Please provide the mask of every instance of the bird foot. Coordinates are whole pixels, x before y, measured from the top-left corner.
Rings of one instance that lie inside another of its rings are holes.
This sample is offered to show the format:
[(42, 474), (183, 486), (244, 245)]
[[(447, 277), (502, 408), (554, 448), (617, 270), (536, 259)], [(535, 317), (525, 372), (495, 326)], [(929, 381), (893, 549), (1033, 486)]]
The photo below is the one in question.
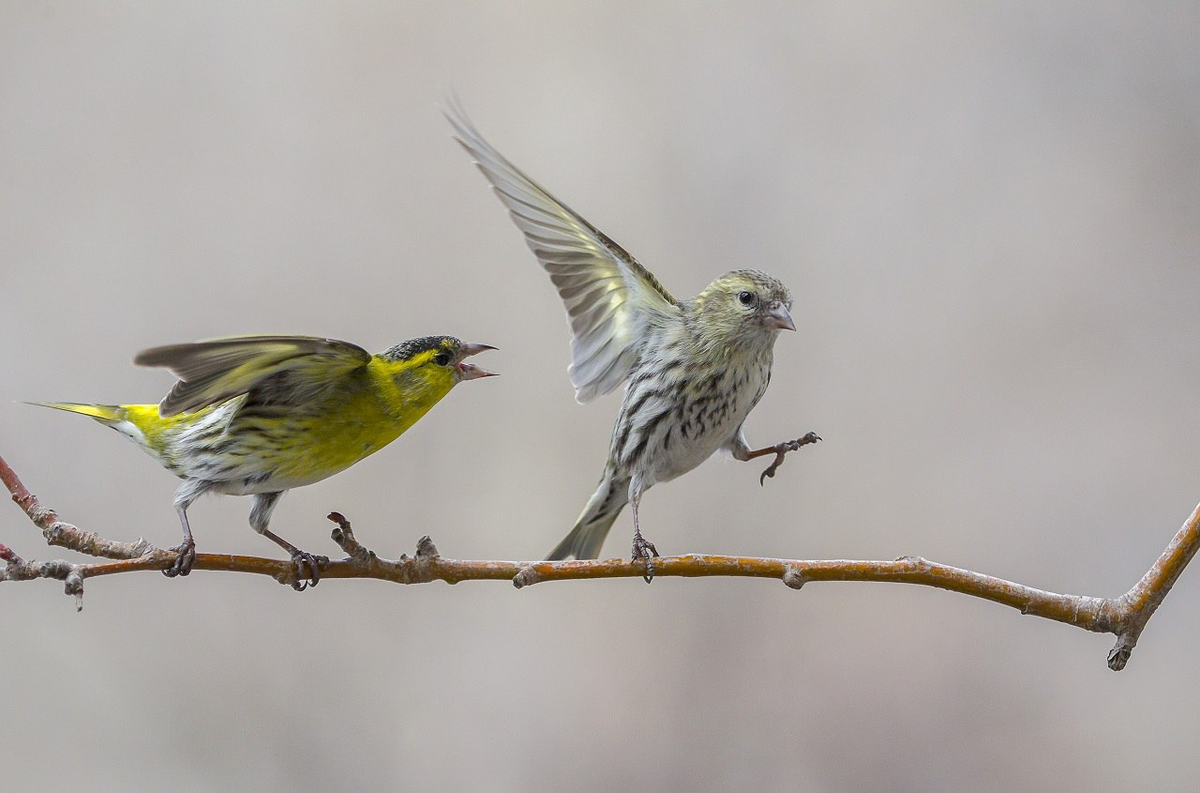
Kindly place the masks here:
[(163, 575), (169, 578), (189, 575), (195, 562), (195, 541), (188, 540), (168, 550), (177, 552), (177, 557), (169, 568), (162, 570)]
[(806, 435), (794, 440), (779, 443), (769, 449), (776, 453), (776, 459), (760, 474), (760, 486), (765, 484), (765, 478), (773, 478), (777, 469), (781, 466), (784, 461), (786, 453), (797, 450), (803, 446), (815, 443), (821, 440), (820, 436), (810, 431)]
[(660, 556), (654, 544), (644, 539), (639, 532), (635, 532), (632, 548), (632, 561), (636, 562), (639, 558), (644, 560), (646, 569), (643, 577), (646, 583), (651, 583), (655, 573), (653, 559)]
[(291, 558), (296, 567), (296, 580), (291, 584), (292, 588), (299, 592), (318, 584), (320, 579), (320, 572), (328, 566), (329, 560), (327, 556), (314, 555), (297, 549), (292, 552)]

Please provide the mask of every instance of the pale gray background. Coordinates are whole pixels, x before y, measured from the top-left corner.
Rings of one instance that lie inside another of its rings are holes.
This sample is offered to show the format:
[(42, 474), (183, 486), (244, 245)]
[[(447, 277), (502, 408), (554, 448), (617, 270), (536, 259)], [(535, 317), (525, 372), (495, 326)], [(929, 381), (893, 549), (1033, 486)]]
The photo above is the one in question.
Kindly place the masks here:
[[(394, 557), (429, 532), (446, 556), (526, 559), (546, 552), (572, 523), (598, 476), (619, 397), (576, 406), (566, 374), (569, 341), (557, 296), (434, 106), (454, 86), (483, 132), (506, 154), (649, 265), (675, 294), (691, 295), (729, 267), (760, 266), (791, 284), (799, 333), (779, 339), (774, 384), (747, 425), (752, 442), (773, 442), (815, 428), (826, 442), (798, 454), (761, 490), (755, 467), (715, 461), (644, 499), (643, 524), (660, 549), (819, 558), (922, 555), (1060, 591), (1114, 595), (1136, 582), (1198, 500), (1197, 298), (1200, 290), (1200, 17), (1194, 6), (1081, 3), (907, 4), (903, 9), (831, 3), (529, 3), (173, 4), (4, 3), (0, 22), (0, 452), (63, 518), (113, 537), (176, 543), (172, 477), (122, 438), (90, 422), (8, 400), (158, 401), (170, 376), (129, 364), (143, 346), (242, 332), (323, 333), (379, 349), (411, 336), (446, 332), (501, 347), (486, 359), (504, 377), (463, 386), (395, 445), (339, 477), (290, 494), (274, 526), (306, 549), (334, 553), (324, 513), (345, 510), (365, 544)], [(300, 596), (264, 578), (202, 572), (179, 582), (148, 573), (90, 582), (82, 615), (54, 582), (0, 586), (3, 779), (23, 790), (50, 779), (98, 790), (372, 786), (504, 790), (564, 788), (886, 790), (1191, 788), (1197, 734), (1200, 568), (1186, 573), (1119, 676), (1103, 663), (1112, 640), (935, 590), (882, 585), (815, 584), (798, 593), (764, 580), (669, 580), (550, 584), (519, 592), (502, 582), (406, 587), (335, 581)], [(246, 526), (246, 499), (205, 499), (192, 512), (200, 550), (273, 554)], [(28, 557), (54, 556), (15, 507), (1, 509), (0, 539)], [(627, 514), (604, 550), (627, 552)]]

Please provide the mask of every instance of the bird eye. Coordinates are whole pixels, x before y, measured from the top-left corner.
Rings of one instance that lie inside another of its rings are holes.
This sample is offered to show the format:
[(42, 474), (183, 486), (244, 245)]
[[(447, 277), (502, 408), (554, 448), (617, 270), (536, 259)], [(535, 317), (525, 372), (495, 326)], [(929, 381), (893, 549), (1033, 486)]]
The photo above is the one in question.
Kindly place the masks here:
[(435, 356), (433, 360), (436, 364), (440, 366), (444, 366), (448, 364), (450, 360), (450, 355), (446, 352), (441, 352)]
[(738, 296), (739, 302), (744, 306), (750, 306), (754, 301), (754, 294), (748, 291), (741, 291)]

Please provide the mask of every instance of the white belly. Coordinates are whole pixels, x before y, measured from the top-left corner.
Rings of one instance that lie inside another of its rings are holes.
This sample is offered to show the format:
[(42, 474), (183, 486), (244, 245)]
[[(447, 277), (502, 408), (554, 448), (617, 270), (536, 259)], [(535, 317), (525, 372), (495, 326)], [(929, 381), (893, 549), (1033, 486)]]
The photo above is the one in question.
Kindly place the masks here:
[(696, 468), (715, 452), (733, 440), (745, 419), (764, 393), (769, 379), (769, 358), (740, 369), (724, 370), (716, 384), (698, 384), (681, 392), (662, 394), (649, 390), (639, 394), (636, 389), (627, 394), (623, 411), (633, 412), (634, 416), (628, 428), (619, 420), (614, 432), (612, 451), (618, 453), (626, 467), (645, 489), (658, 482), (669, 481)]

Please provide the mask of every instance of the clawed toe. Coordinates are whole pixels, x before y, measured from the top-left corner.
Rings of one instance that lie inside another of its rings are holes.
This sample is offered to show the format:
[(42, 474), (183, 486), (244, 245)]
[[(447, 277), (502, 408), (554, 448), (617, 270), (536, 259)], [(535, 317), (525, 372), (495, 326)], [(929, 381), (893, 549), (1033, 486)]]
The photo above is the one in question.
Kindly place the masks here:
[(814, 432), (810, 431), (800, 438), (780, 443), (775, 446), (763, 451), (775, 451), (776, 459), (760, 474), (760, 486), (764, 485), (767, 478), (773, 478), (777, 470), (784, 461), (786, 453), (797, 450), (806, 445), (813, 444), (823, 439)]
[[(786, 452), (794, 449), (783, 448), (778, 451), (775, 459), (760, 475), (760, 486), (765, 485), (765, 479), (774, 477), (777, 470), (784, 461)], [(780, 444), (785, 447), (787, 444)]]
[(654, 544), (644, 539), (640, 534), (635, 534), (632, 550), (632, 561), (636, 562), (639, 559), (645, 560), (646, 570), (643, 576), (646, 583), (651, 583), (655, 573), (653, 559), (660, 556)]
[(302, 551), (296, 550), (291, 557), (293, 562), (296, 566), (296, 578), (291, 587), (297, 591), (303, 591), (310, 586), (315, 586), (319, 583), (321, 571), (325, 569), (330, 562), (327, 556), (315, 555)]
[(777, 451), (795, 451), (803, 446), (815, 443), (822, 440), (820, 436), (811, 431), (800, 438), (779, 444), (776, 448)]
[(163, 575), (170, 578), (189, 575), (193, 567), (195, 560), (195, 546), (194, 542), (185, 542), (169, 550), (178, 552), (176, 558), (170, 567), (162, 570)]

